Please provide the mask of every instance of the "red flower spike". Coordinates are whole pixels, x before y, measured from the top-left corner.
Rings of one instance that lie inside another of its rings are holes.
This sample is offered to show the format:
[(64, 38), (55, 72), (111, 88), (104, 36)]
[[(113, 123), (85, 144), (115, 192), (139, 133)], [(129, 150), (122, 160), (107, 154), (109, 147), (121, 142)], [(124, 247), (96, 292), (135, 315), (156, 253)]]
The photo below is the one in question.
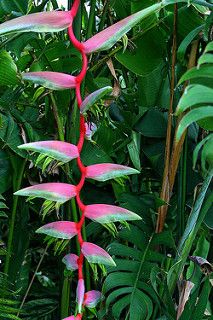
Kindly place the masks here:
[[(104, 30), (84, 43), (79, 42), (75, 37), (72, 27), (72, 22), (78, 11), (81, 0), (74, 0), (72, 8), (69, 12), (47, 12), (25, 16), (4, 23), (0, 25), (0, 34), (8, 34), (12, 32), (25, 32), (32, 31), (37, 32), (48, 31), (52, 32), (62, 30), (68, 27), (68, 34), (73, 45), (82, 54), (82, 71), (75, 77), (64, 73), (46, 71), (42, 72), (29, 72), (22, 75), (23, 79), (53, 90), (75, 89), (77, 102), (80, 113), (80, 131), (79, 140), (76, 146), (65, 142), (57, 141), (42, 141), (21, 145), (20, 149), (38, 152), (64, 163), (76, 158), (79, 170), (81, 173), (81, 178), (77, 186), (64, 183), (46, 183), (29, 187), (18, 191), (14, 194), (20, 196), (39, 197), (56, 202), (63, 203), (76, 196), (76, 201), (82, 214), (80, 221), (76, 223), (68, 221), (58, 221), (47, 224), (37, 230), (37, 232), (61, 239), (70, 239), (76, 235), (81, 249), (80, 257), (74, 254), (68, 254), (62, 260), (65, 264), (68, 270), (78, 270), (77, 300), (78, 306), (78, 315), (65, 318), (64, 320), (81, 320), (83, 316), (82, 311), (82, 307), (94, 308), (101, 299), (101, 292), (93, 290), (85, 293), (83, 268), (84, 256), (91, 263), (98, 263), (106, 265), (115, 266), (113, 259), (107, 252), (95, 244), (84, 241), (82, 234), (82, 228), (86, 217), (100, 223), (105, 223), (128, 220), (137, 220), (141, 218), (132, 212), (120, 207), (102, 204), (92, 205), (87, 206), (81, 201), (80, 193), (84, 185), (86, 178), (103, 181), (127, 175), (140, 173), (136, 170), (125, 166), (108, 163), (93, 165), (85, 167), (81, 159), (81, 151), (83, 147), (85, 138), (88, 134), (85, 122), (84, 113), (106, 94), (109, 94), (113, 89), (109, 87), (103, 88), (92, 93), (82, 101), (81, 92), (81, 86), (86, 74), (88, 66), (88, 59), (86, 54), (95, 51), (106, 50), (112, 47), (118, 40), (143, 18), (159, 10), (163, 4), (161, 3), (156, 4), (133, 15)], [(96, 129), (89, 128), (92, 132)], [(91, 138), (91, 132), (88, 137)]]

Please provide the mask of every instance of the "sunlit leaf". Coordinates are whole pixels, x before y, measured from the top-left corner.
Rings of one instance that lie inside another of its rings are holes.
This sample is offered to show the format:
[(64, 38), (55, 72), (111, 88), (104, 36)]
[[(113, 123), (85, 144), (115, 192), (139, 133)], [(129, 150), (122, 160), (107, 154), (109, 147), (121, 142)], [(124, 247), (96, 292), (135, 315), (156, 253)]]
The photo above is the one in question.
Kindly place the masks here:
[(213, 107), (209, 106), (201, 107), (194, 109), (185, 115), (180, 122), (178, 128), (176, 136), (176, 140), (178, 141), (181, 137), (184, 132), (191, 123), (192, 125), (192, 123), (206, 118), (213, 117)]
[[(191, 107), (195, 105), (205, 103), (209, 103), (213, 102), (213, 89), (210, 88), (202, 85), (196, 84), (194, 84), (189, 86), (185, 89), (184, 93), (179, 101), (178, 106), (176, 111), (176, 115), (178, 115), (186, 110)], [(202, 91), (202, 95), (201, 93)]]

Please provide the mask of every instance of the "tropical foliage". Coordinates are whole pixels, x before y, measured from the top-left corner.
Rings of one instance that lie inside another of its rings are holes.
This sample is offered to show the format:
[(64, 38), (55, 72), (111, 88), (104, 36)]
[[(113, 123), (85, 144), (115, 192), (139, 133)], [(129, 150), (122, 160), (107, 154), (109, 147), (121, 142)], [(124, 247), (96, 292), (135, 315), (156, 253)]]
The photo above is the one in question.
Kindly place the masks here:
[(0, 76), (0, 172), (1, 176), (0, 193), (0, 250), (2, 270), (0, 277), (0, 319), (123, 319), (127, 320), (170, 319), (209, 319), (213, 318), (212, 293), (212, 232), (213, 224), (212, 215), (213, 135), (213, 91), (212, 82), (213, 74), (212, 3), (204, 0), (182, 1), (165, 0), (144, 2), (131, 0), (109, 1), (67, 1), (68, 11), (55, 0), (40, 1), (2, 0), (0, 4)]

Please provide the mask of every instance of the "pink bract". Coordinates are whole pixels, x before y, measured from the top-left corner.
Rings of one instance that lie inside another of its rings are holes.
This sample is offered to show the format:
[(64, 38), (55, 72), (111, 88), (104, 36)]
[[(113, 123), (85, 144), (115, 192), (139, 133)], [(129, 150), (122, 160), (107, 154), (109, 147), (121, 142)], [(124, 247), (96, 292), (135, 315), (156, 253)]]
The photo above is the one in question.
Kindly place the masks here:
[(44, 225), (35, 232), (45, 234), (56, 238), (65, 239), (70, 239), (76, 235), (77, 235), (78, 231), (76, 225), (76, 223), (68, 221), (56, 221), (58, 222), (54, 222)]
[(20, 17), (11, 20), (0, 24), (0, 35), (20, 32), (57, 32), (65, 29), (69, 27), (72, 23), (73, 19), (69, 11), (54, 11), (50, 12), (35, 13)]
[(96, 306), (101, 299), (101, 292), (93, 290), (91, 291), (90, 291), (86, 293), (85, 292), (84, 301), (84, 305), (90, 308), (92, 308), (96, 307)]
[(104, 164), (100, 164), (92, 165), (87, 167), (87, 178), (90, 178), (99, 181), (105, 181), (111, 179), (117, 178), (126, 175), (137, 174), (140, 172), (137, 170), (126, 166), (109, 163), (102, 163)]
[(95, 263), (107, 265), (111, 266), (115, 266), (115, 263), (112, 258), (105, 250), (98, 246), (92, 243), (86, 242), (84, 242), (81, 250), (83, 254), (90, 263)]
[(58, 72), (44, 71), (34, 72), (23, 73), (22, 76), (24, 80), (32, 81), (33, 83), (41, 85), (44, 87), (54, 90), (61, 90), (75, 88), (76, 86), (76, 78), (73, 76), (66, 74)]

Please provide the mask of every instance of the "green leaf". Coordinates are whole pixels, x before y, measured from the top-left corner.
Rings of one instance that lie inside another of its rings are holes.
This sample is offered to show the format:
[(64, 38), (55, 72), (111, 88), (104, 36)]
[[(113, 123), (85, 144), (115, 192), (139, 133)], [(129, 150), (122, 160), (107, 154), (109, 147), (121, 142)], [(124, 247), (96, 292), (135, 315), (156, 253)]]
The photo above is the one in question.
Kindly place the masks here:
[(19, 81), (17, 75), (17, 69), (16, 65), (13, 60), (9, 53), (5, 51), (1, 51), (0, 54), (0, 85), (15, 85), (20, 82)]
[(128, 69), (134, 73), (141, 76), (146, 76), (154, 70), (163, 62), (165, 55), (166, 42), (162, 33), (159, 34), (159, 28), (154, 28), (147, 32), (134, 42), (134, 49), (128, 50), (124, 52), (120, 52), (116, 54), (116, 59), (123, 65)]
[(184, 132), (188, 127), (190, 125), (194, 122), (199, 121), (199, 120), (211, 117), (213, 117), (213, 106), (208, 106), (206, 107), (201, 107), (194, 109), (185, 115), (180, 122), (178, 128), (176, 136), (176, 141), (180, 140), (181, 137)]
[(176, 115), (180, 115), (181, 113), (185, 111), (189, 108), (195, 106), (193, 105), (201, 104), (205, 103), (205, 104), (209, 103), (213, 103), (213, 89), (202, 85), (197, 84), (193, 84), (186, 87), (184, 93), (179, 101), (178, 106), (176, 111)]
[(179, 84), (183, 83), (183, 82), (191, 79), (202, 78), (213, 78), (213, 66), (208, 66), (204, 65), (199, 68), (197, 67), (195, 67), (189, 70), (183, 75), (179, 81)]

